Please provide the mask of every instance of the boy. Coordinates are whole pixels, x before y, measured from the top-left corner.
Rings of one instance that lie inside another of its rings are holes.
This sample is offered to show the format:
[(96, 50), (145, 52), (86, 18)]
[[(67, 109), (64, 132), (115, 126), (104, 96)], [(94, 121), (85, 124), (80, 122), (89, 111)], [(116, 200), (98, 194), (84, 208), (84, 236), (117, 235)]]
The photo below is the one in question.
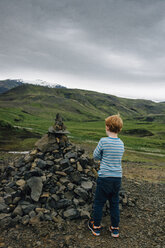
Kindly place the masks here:
[(119, 220), (120, 216), (119, 209), (119, 192), (121, 184), (122, 172), (121, 161), (124, 151), (124, 145), (122, 141), (118, 137), (118, 133), (122, 130), (123, 122), (119, 115), (114, 115), (108, 117), (105, 121), (105, 125), (107, 137), (101, 138), (96, 148), (93, 153), (94, 159), (100, 160), (100, 168), (98, 172), (98, 176), (97, 183), (93, 208), (93, 215), (89, 222), (88, 227), (96, 237), (100, 235), (101, 226), (100, 225), (102, 217), (102, 213), (103, 207), (106, 201), (109, 200), (110, 208), (111, 224), (110, 229), (112, 237), (119, 237)]

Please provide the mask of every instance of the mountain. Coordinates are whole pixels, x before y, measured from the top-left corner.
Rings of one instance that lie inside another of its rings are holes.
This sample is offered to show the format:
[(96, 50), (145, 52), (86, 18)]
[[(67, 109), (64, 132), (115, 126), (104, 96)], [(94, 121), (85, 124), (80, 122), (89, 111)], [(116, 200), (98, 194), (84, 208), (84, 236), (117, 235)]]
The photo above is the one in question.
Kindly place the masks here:
[(18, 86), (22, 85), (22, 81), (18, 80), (13, 80), (8, 79), (4, 80), (0, 80), (0, 94), (1, 94), (9, 90)]
[(0, 94), (1, 94), (11, 89), (21, 85), (24, 84), (30, 84), (39, 85), (51, 88), (67, 88), (59, 84), (52, 84), (45, 81), (39, 79), (31, 81), (30, 80), (14, 79), (10, 80), (12, 79), (8, 79), (4, 80), (0, 80)]
[(155, 116), (159, 116), (160, 120), (165, 118), (160, 116), (165, 115), (165, 103), (156, 103), (152, 101), (146, 100), (136, 100), (116, 97), (116, 96), (100, 93), (91, 91), (75, 89), (59, 88), (52, 88), (35, 85), (25, 84), (21, 84), (20, 86), (12, 89), (3, 94), (0, 95), (0, 111), (15, 109), (17, 113), (15, 119), (22, 119), (24, 114), (35, 117), (38, 117), (46, 119), (51, 118), (59, 112), (64, 116), (64, 120), (73, 121), (92, 121), (101, 120), (110, 115), (115, 114), (119, 112), (123, 118), (141, 118), (150, 116), (150, 118), (155, 118)]

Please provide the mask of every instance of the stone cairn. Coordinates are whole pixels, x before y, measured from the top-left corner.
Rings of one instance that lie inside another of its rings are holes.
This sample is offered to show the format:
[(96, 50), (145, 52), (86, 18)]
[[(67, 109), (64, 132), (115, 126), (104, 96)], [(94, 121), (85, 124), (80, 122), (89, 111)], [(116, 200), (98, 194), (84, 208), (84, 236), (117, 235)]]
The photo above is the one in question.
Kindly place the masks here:
[[(54, 126), (49, 127), (48, 133), (35, 143), (35, 148), (26, 155), (23, 156), (7, 166), (1, 176), (0, 189), (0, 224), (9, 223), (14, 225), (18, 223), (27, 224), (32, 224), (41, 221), (49, 221), (60, 222), (64, 219), (90, 218), (90, 213), (92, 209), (93, 198), (96, 186), (97, 170), (98, 165), (84, 154), (84, 150), (75, 146), (69, 142), (67, 135), (69, 133), (63, 123), (62, 119), (59, 114), (57, 114)], [(127, 204), (127, 197), (125, 193), (121, 191), (120, 196), (120, 207)], [(106, 205), (104, 212), (108, 212), (108, 208)]]

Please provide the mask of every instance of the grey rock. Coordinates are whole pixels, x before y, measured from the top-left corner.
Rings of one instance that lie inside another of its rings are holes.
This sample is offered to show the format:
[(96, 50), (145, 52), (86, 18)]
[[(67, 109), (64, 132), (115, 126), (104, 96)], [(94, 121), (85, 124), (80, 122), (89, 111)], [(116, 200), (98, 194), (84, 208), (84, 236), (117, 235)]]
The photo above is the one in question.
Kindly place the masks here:
[(13, 214), (17, 216), (17, 215), (22, 216), (23, 214), (22, 207), (19, 205), (14, 209)]
[(80, 172), (76, 171), (75, 171), (71, 173), (70, 176), (72, 182), (78, 184), (82, 183), (81, 182), (81, 176)]
[(57, 194), (52, 194), (52, 197), (56, 202), (59, 201), (59, 196), (55, 195)]
[(12, 175), (12, 172), (16, 171), (14, 170), (16, 169), (12, 166), (10, 165), (5, 168), (5, 173), (7, 177)]
[(51, 221), (52, 219), (52, 217), (50, 215), (46, 214), (44, 216), (44, 220), (47, 221)]
[(41, 169), (45, 169), (46, 167), (46, 162), (44, 160), (40, 159), (39, 158), (36, 162), (37, 166)]
[(86, 220), (86, 218), (90, 219), (90, 215), (89, 211), (81, 209), (79, 212), (80, 212), (80, 214), (81, 218), (85, 218)]
[(79, 162), (77, 162), (77, 169), (79, 172), (83, 172), (83, 169)]
[(4, 200), (7, 205), (8, 205), (12, 203), (12, 196), (8, 194), (5, 196), (4, 195)]
[(48, 168), (53, 166), (54, 164), (54, 162), (50, 160), (46, 161), (46, 167)]
[(15, 182), (9, 182), (6, 186), (10, 188), (13, 188), (11, 187), (15, 186)]
[(55, 209), (56, 207), (56, 202), (54, 198), (50, 198), (48, 203), (50, 207), (51, 208)]
[(59, 148), (59, 146), (56, 142), (56, 140), (55, 136), (50, 135), (52, 136), (50, 136), (47, 134), (45, 135), (39, 140), (35, 143), (35, 146), (42, 152), (51, 151), (55, 150)]
[(73, 183), (68, 183), (67, 187), (68, 189), (68, 190), (72, 191), (74, 188), (75, 187)]
[(71, 200), (65, 199), (66, 198), (59, 200), (56, 207), (58, 209), (62, 209), (67, 207), (71, 205)]
[(64, 185), (66, 185), (70, 182), (69, 179), (68, 179), (64, 177), (62, 177), (61, 179), (60, 177), (60, 182)]
[(54, 161), (54, 157), (55, 156), (51, 155), (49, 156), (48, 157), (49, 162), (50, 161)]
[(15, 197), (13, 200), (13, 204), (16, 204), (20, 201), (21, 197)]
[(9, 211), (7, 210), (8, 206), (4, 203), (2, 203), (4, 202), (0, 203), (0, 213), (7, 213)]
[(93, 186), (93, 183), (90, 181), (82, 181), (81, 186), (83, 189), (87, 190), (91, 190)]
[(69, 159), (71, 164), (75, 164), (76, 162), (77, 161), (73, 158), (72, 158), (70, 159)]
[(77, 209), (71, 208), (63, 212), (63, 214), (64, 218), (73, 219), (75, 219), (79, 217), (79, 213)]
[(60, 165), (58, 164), (56, 164), (53, 166), (54, 170), (55, 171), (61, 170), (60, 169)]
[(44, 153), (42, 152), (38, 152), (36, 155), (37, 158), (43, 159), (44, 157)]
[(16, 168), (20, 168), (20, 167), (25, 165), (24, 161), (24, 157), (19, 158), (16, 162), (15, 165)]
[(33, 161), (34, 157), (29, 154), (27, 154), (24, 158), (25, 163), (28, 163)]
[(16, 185), (20, 187), (20, 188), (24, 188), (24, 187), (26, 183), (26, 181), (22, 179), (20, 179), (16, 181)]
[(22, 200), (18, 203), (22, 206), (25, 205), (29, 205), (31, 203), (28, 201)]
[(31, 218), (34, 218), (36, 215), (35, 211), (32, 210), (29, 214), (30, 219)]
[(74, 189), (74, 192), (80, 197), (84, 200), (86, 201), (89, 197), (89, 196), (87, 192), (87, 191), (82, 188), (78, 186), (78, 187)]
[(5, 187), (4, 189), (7, 194), (11, 194), (16, 191), (14, 189), (9, 187)]
[(85, 200), (81, 198), (80, 199), (79, 197), (78, 202), (79, 200), (78, 205), (83, 206), (85, 205), (87, 200)]
[(36, 168), (33, 170), (25, 172), (24, 177), (25, 180), (27, 180), (33, 177), (39, 177), (43, 176), (43, 173), (41, 169), (37, 168)]
[(81, 165), (84, 169), (86, 168), (88, 163), (88, 159), (86, 157), (82, 157), (78, 159), (80, 160), (79, 161)]
[(76, 159), (77, 157), (77, 153), (75, 152), (69, 152), (65, 154), (64, 157), (65, 158), (71, 159), (72, 158)]
[(43, 178), (37, 177), (33, 177), (31, 178), (27, 181), (27, 185), (31, 188), (31, 198), (35, 201), (37, 202), (39, 199), (41, 195), (43, 186), (42, 179)]
[(74, 171), (74, 168), (71, 166), (68, 167), (64, 169), (63, 168), (63, 172), (67, 173), (68, 174), (69, 174)]
[(70, 191), (66, 192), (65, 191), (64, 196), (65, 198), (71, 200), (74, 198), (74, 193)]
[(79, 200), (76, 198), (74, 198), (73, 201), (74, 205), (77, 206), (79, 205)]
[(58, 151), (60, 150), (55, 150), (52, 152), (55, 159), (59, 159), (60, 158), (64, 156)]
[(23, 211), (25, 214), (29, 214), (32, 210), (34, 210), (36, 206), (32, 204), (28, 204), (30, 205), (22, 205), (21, 207)]
[(70, 163), (69, 159), (65, 158), (67, 159), (61, 159), (60, 162), (61, 169), (67, 169), (65, 168), (69, 167)]

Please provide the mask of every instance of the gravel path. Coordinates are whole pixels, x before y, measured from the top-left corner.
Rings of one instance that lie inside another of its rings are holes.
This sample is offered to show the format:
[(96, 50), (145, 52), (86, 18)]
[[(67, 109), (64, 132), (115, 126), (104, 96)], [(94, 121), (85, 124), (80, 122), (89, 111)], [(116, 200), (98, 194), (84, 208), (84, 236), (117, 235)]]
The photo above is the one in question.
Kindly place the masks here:
[(109, 222), (109, 217), (104, 217), (102, 222), (103, 228), (101, 235), (98, 237), (93, 236), (87, 226), (87, 220), (80, 220), (58, 223), (46, 222), (38, 223), (28, 226), (18, 225), (15, 227), (1, 228), (0, 241), (0, 247), (7, 248), (28, 248), (32, 247), (41, 248), (58, 248), (62, 247), (77, 248), (87, 248), (100, 247), (105, 248), (109, 247), (133, 248), (161, 248), (165, 247), (165, 225), (164, 227), (165, 219), (164, 220), (165, 212), (165, 189), (164, 184), (153, 184), (146, 182), (137, 182), (123, 178), (123, 187), (128, 194), (129, 198), (133, 199), (131, 206), (125, 206), (121, 212), (120, 233), (120, 237), (117, 239), (112, 238), (108, 230)]

